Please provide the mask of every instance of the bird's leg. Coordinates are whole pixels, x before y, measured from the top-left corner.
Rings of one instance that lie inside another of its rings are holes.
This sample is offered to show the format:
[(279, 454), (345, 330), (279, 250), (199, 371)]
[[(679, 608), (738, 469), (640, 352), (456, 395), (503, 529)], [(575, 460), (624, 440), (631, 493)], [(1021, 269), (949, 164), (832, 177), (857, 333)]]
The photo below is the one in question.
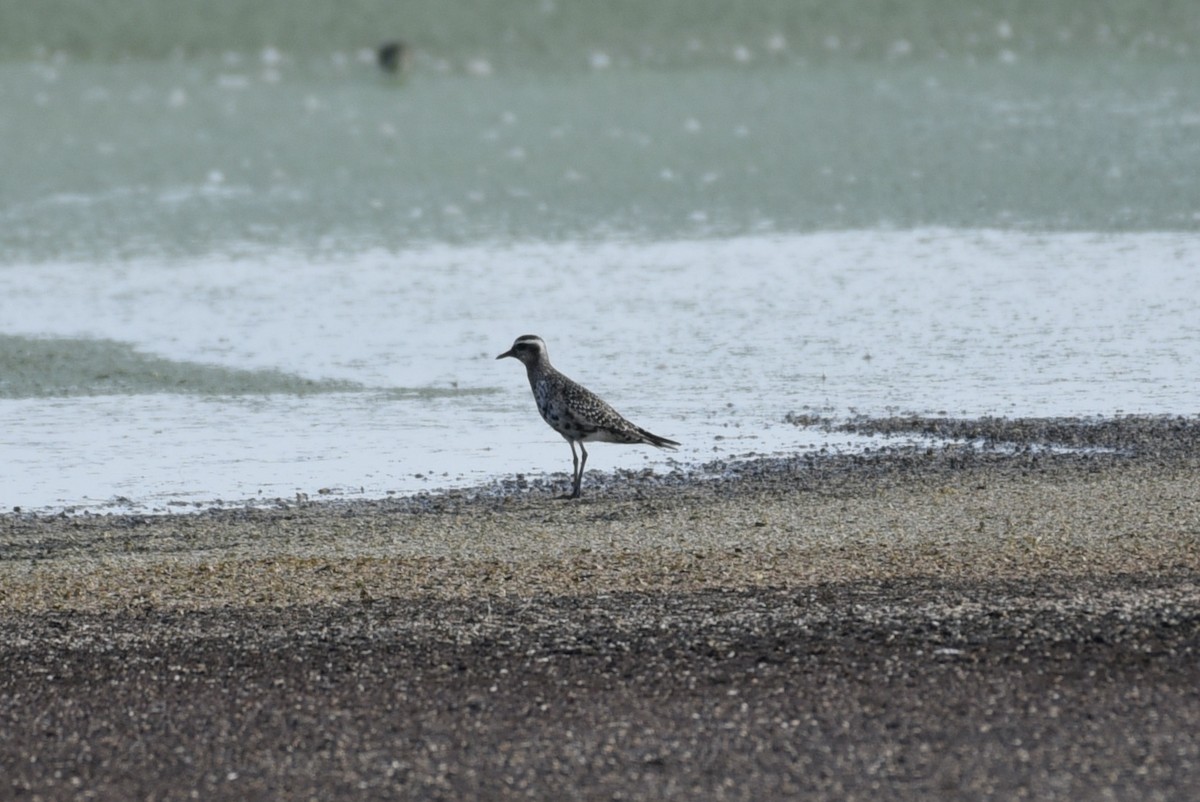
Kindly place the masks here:
[(582, 459), (578, 467), (574, 484), (574, 488), (572, 498), (578, 498), (581, 494), (581, 483), (588, 454), (581, 440), (579, 445), (582, 456)]
[(575, 441), (569, 439), (568, 441), (572, 451), (573, 463), (573, 472), (572, 476), (573, 490), (572, 494), (562, 498), (577, 498), (579, 494), (580, 481), (579, 472), (579, 458), (575, 449)]

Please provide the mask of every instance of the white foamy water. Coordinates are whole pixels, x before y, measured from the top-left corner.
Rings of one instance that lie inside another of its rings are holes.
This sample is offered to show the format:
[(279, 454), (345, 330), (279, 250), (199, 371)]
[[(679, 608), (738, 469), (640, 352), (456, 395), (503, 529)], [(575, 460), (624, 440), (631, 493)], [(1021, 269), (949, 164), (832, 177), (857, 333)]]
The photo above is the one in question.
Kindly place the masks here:
[(641, 426), (685, 443), (677, 454), (600, 444), (591, 449), (590, 470), (651, 467), (658, 472), (722, 457), (862, 446), (868, 439), (794, 427), (783, 418), (794, 411), (838, 420), (856, 414), (914, 413), (1023, 416), (1195, 412), (1200, 332), (1200, 235), (1182, 233), (1048, 234), (931, 229), (804, 234), (689, 241), (439, 246), (400, 252), (367, 251), (329, 259), (283, 256), (0, 266), (0, 311), (8, 336), (115, 340), (188, 369), (193, 364), (355, 382), (362, 390), (289, 394), (202, 395), (142, 376), (128, 394), (96, 395), (85, 369), (71, 394), (37, 398), (19, 388), (0, 401), (5, 471), (0, 504), (30, 509), (104, 505), (121, 497), (144, 509), (176, 509), (185, 504), (319, 494), (373, 496), (570, 470), (569, 448), (538, 418), (521, 365), (495, 359), (520, 333), (544, 336), (556, 367), (597, 391)]

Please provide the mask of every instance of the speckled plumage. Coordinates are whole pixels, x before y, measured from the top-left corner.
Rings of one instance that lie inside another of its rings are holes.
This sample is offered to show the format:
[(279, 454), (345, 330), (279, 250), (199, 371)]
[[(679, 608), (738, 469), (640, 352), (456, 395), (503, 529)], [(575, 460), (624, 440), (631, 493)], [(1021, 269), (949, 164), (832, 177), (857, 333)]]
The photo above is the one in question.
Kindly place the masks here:
[[(547, 424), (567, 440), (572, 450), (574, 466), (572, 499), (579, 497), (583, 470), (588, 456), (583, 442), (608, 442), (628, 444), (647, 444), (674, 450), (680, 443), (653, 434), (635, 425), (616, 412), (609, 404), (581, 385), (562, 374), (551, 365), (544, 341), (535, 335), (523, 335), (515, 341), (512, 348), (496, 358), (514, 357), (524, 364), (540, 414)], [(582, 453), (582, 462), (575, 453), (576, 442)]]

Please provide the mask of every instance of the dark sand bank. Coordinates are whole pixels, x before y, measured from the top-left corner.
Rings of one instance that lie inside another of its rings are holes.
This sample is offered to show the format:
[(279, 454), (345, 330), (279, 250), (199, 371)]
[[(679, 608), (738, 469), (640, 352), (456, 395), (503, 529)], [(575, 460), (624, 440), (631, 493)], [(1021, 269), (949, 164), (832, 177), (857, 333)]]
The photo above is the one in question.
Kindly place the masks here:
[(763, 460), (707, 470), (704, 477), (589, 477), (582, 503), (555, 502), (548, 487), (449, 493), (414, 499), (223, 510), (183, 517), (4, 515), (0, 526), (0, 798), (477, 798), (886, 798), (1191, 799), (1200, 795), (1200, 465), (1196, 419), (1127, 418), (1095, 443), (1095, 423), (1044, 422), (1103, 451), (1081, 455), (986, 446), (887, 450), (863, 456)]

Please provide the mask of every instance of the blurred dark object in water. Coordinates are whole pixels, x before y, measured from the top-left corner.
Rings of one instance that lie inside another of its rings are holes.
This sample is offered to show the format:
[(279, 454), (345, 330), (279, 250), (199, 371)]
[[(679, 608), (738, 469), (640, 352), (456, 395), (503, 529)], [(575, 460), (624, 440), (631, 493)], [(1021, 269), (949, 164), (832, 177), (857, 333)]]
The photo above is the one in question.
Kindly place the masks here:
[(377, 60), (381, 68), (386, 72), (393, 74), (403, 71), (407, 68), (410, 57), (410, 49), (403, 41), (395, 40), (382, 43), (377, 50)]

